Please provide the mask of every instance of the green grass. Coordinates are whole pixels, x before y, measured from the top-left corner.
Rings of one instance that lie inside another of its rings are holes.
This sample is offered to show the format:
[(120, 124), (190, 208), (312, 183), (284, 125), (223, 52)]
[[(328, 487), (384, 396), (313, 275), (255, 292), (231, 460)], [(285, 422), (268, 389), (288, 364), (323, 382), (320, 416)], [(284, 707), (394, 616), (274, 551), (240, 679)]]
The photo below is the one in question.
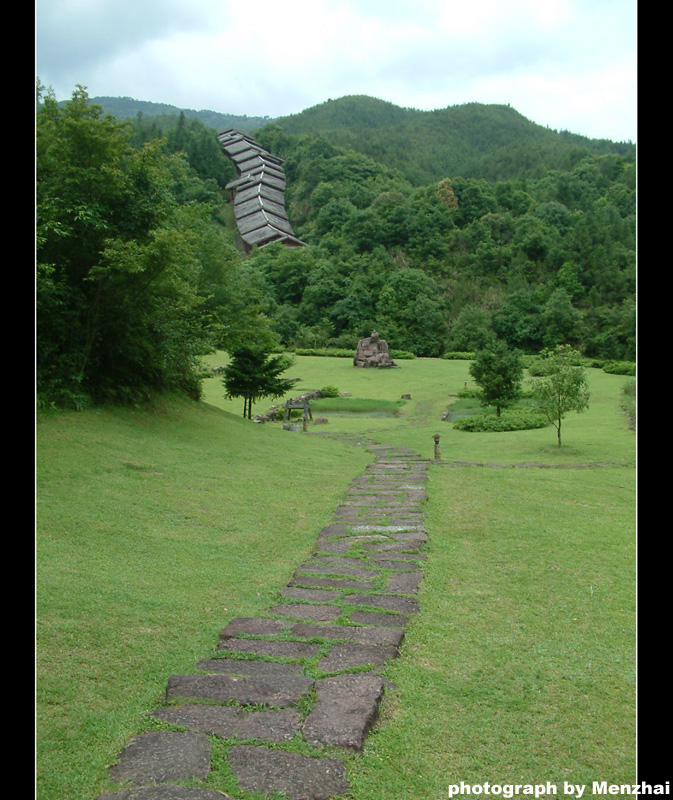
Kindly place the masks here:
[[(167, 400), (148, 411), (109, 409), (39, 416), (37, 428), (37, 667), (37, 795), (41, 800), (94, 799), (107, 787), (107, 767), (133, 735), (151, 725), (146, 713), (162, 704), (168, 675), (188, 670), (214, 650), (219, 630), (232, 618), (266, 611), (314, 543), (349, 483), (372, 458), (361, 446), (339, 442), (341, 435), (407, 446), (432, 459), (435, 433), (441, 434), (441, 459), (430, 467), (426, 575), (419, 596), (422, 612), (409, 626), (401, 656), (386, 669), (395, 687), (388, 692), (381, 717), (361, 756), (348, 758), (354, 800), (434, 800), (446, 797), (448, 785), (456, 782), (635, 781), (635, 437), (622, 408), (624, 377), (589, 369), (591, 404), (587, 413), (567, 415), (561, 449), (552, 428), (504, 433), (466, 433), (440, 419), (469, 378), (469, 362), (425, 359), (405, 360), (399, 370), (359, 370), (344, 359), (299, 356), (287, 375), (301, 377), (290, 395), (332, 384), (355, 397), (395, 405), (409, 392), (398, 417), (328, 414), (329, 424), (309, 429), (321, 437), (283, 431), (280, 423), (254, 424), (241, 419), (242, 404), (224, 400), (220, 378), (206, 380), (204, 404)], [(224, 758), (217, 760), (210, 784), (238, 797)], [(222, 354), (213, 354), (210, 364), (224, 363)], [(224, 757), (226, 742), (215, 746)]]

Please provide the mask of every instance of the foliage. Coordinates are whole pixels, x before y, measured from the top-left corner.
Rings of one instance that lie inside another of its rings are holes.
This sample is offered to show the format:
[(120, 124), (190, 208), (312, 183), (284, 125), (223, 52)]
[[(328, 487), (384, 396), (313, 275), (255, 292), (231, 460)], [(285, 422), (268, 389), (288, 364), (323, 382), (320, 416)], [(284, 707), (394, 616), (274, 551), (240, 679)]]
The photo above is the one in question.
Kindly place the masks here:
[[(635, 272), (636, 195), (634, 146), (591, 140), (535, 126), (509, 107), (472, 104), (431, 112), (416, 112), (366, 97), (335, 100), (262, 128), (255, 135), (264, 146), (286, 159), (286, 204), (295, 233), (310, 246), (296, 249), (274, 244), (255, 251), (243, 262), (228, 239), (226, 280), (218, 285), (210, 277), (219, 273), (211, 268), (196, 288), (206, 314), (208, 337), (218, 346), (232, 349), (238, 327), (240, 342), (255, 334), (257, 321), (269, 326), (286, 349), (352, 348), (374, 329), (382, 331), (391, 349), (425, 357), (478, 351), (496, 336), (527, 355), (568, 343), (591, 359), (635, 361), (636, 337)], [(163, 117), (139, 116), (130, 127), (130, 142), (138, 148), (149, 145), (169, 159), (171, 192), (176, 206), (222, 204), (222, 188), (234, 165), (223, 157), (213, 132), (187, 112)], [(233, 226), (230, 213), (217, 216)], [(69, 386), (74, 398), (81, 388)]]
[(487, 413), (471, 415), (457, 419), (452, 424), (455, 429), (473, 432), (499, 432), (525, 430), (545, 427), (549, 424), (547, 418), (542, 414), (524, 409), (504, 409), (500, 415)]
[(283, 395), (292, 387), (293, 380), (280, 377), (292, 364), (294, 360), (284, 355), (271, 355), (264, 347), (244, 346), (232, 351), (230, 363), (224, 369), (223, 383), (226, 391), (225, 396), (229, 398), (244, 398), (243, 417), (252, 418), (252, 405), (264, 397), (274, 399)]
[(538, 409), (557, 430), (557, 444), (561, 447), (561, 431), (562, 421), (569, 411), (583, 412), (589, 405), (589, 391), (584, 368), (577, 365), (579, 353), (566, 346), (561, 346), (552, 351), (542, 354), (547, 362), (546, 377), (540, 378), (534, 387), (534, 395)]
[(505, 342), (498, 340), (494, 340), (483, 349), (477, 352), (469, 370), (482, 392), (484, 405), (496, 405), (496, 415), (500, 416), (502, 407), (509, 405), (520, 396), (524, 368), (520, 353), (509, 348)]
[(443, 354), (441, 358), (448, 360), (473, 360), (475, 353), (472, 351), (450, 351)]
[(39, 402), (44, 405), (111, 401), (122, 402), (144, 400), (156, 391), (177, 390), (199, 397), (198, 358), (215, 343), (226, 339), (224, 328), (253, 316), (253, 306), (236, 285), (237, 258), (220, 232), (213, 229), (212, 192), (197, 190), (202, 184), (180, 155), (166, 155), (158, 139), (133, 147), (129, 126), (103, 114), (100, 107), (90, 103), (85, 90), (79, 86), (66, 104), (60, 107), (49, 93), (38, 108), (36, 153), (37, 165), (36, 240), (37, 268), (37, 385)]
[(636, 376), (636, 363), (627, 361), (610, 361), (603, 364), (603, 371), (609, 374)]
[(634, 380), (626, 384), (622, 390), (622, 406), (628, 418), (631, 429), (636, 431), (637, 415), (637, 392), (636, 381)]
[(339, 396), (339, 389), (335, 386), (329, 385), (327, 386), (323, 386), (320, 390), (320, 396), (324, 398), (333, 398)]

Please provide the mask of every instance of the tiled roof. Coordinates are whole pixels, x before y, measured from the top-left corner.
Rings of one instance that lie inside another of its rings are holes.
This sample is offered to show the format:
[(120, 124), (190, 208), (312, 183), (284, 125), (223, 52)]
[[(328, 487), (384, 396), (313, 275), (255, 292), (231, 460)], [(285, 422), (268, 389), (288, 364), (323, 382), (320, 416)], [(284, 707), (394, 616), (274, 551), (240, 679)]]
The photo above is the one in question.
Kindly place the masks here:
[(253, 139), (246, 135), (229, 128), (218, 135), (224, 151), (235, 163), (239, 177), (227, 184), (226, 188), (234, 192), (234, 216), (241, 237), (248, 248), (256, 245), (261, 247), (274, 241), (299, 245), (305, 244), (295, 237), (285, 207), (284, 193), (286, 182), (283, 170), (283, 159), (272, 155)]

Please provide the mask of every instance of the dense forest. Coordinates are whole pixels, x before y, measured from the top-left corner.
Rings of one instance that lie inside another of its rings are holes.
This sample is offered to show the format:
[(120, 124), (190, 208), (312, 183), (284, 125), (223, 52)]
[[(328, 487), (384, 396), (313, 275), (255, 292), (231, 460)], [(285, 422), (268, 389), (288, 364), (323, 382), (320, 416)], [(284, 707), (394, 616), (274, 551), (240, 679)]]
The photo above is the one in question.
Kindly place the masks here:
[(42, 404), (137, 399), (156, 389), (177, 389), (199, 395), (198, 356), (214, 346), (229, 349), (253, 340), (289, 348), (327, 346), (354, 348), (358, 338), (376, 328), (394, 349), (437, 358), (451, 351), (474, 351), (493, 336), (528, 354), (566, 342), (595, 359), (636, 359), (636, 145), (593, 140), (536, 126), (509, 107), (473, 104), (424, 113), (363, 97), (332, 100), (292, 117), (267, 122), (252, 135), (271, 152), (285, 158), (287, 208), (294, 231), (308, 246), (290, 249), (275, 243), (246, 256), (238, 250), (224, 186), (236, 173), (221, 151), (214, 128), (189, 114), (137, 113), (121, 122), (78, 87), (69, 103), (60, 104), (42, 89), (37, 113), (37, 211), (38, 393)]

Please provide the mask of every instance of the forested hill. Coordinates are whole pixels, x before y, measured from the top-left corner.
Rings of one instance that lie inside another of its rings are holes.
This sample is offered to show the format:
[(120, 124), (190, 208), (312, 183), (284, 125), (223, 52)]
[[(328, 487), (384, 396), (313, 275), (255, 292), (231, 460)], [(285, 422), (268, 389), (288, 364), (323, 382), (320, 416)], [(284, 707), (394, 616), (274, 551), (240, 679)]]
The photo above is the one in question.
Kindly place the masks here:
[(424, 113), (365, 97), (341, 98), (281, 120), (267, 121), (251, 133), (269, 151), (285, 158), (286, 206), (294, 230), (307, 247), (288, 248), (276, 243), (245, 256), (236, 249), (226, 185), (237, 174), (216, 136), (215, 127), (184, 112), (147, 114), (138, 106), (132, 116), (92, 102), (79, 86), (70, 101), (61, 105), (49, 91), (38, 104), (36, 220), (38, 341), (37, 376), (39, 401), (43, 406), (142, 399), (157, 390), (200, 391), (199, 356), (213, 347), (231, 351), (249, 341), (295, 349), (320, 345), (353, 350), (359, 338), (377, 329), (394, 349), (429, 357), (476, 351), (496, 338), (528, 354), (568, 343), (593, 360), (634, 360), (636, 348), (636, 146), (597, 141), (537, 126), (509, 107), (472, 104)]
[[(414, 187), (436, 182), (445, 177), (483, 178), (490, 181), (513, 180), (539, 176), (546, 169), (568, 170), (588, 155), (616, 154), (635, 158), (635, 145), (587, 138), (567, 131), (556, 131), (534, 123), (509, 106), (471, 103), (430, 111), (402, 108), (389, 102), (366, 96), (348, 96), (335, 100), (331, 99), (294, 115), (278, 118), (227, 114), (208, 110), (181, 109), (165, 104), (137, 100), (127, 97), (98, 97), (91, 100), (120, 120), (129, 120), (161, 118), (162, 127), (170, 127), (182, 113), (187, 120), (195, 119), (218, 131), (229, 128), (255, 134), (261, 129), (271, 126), (289, 135), (319, 135), (334, 145), (368, 155), (379, 163), (399, 171)], [(282, 151), (282, 137), (276, 137), (273, 144)]]
[(584, 156), (606, 154), (635, 155), (635, 144), (591, 139), (565, 131), (558, 132), (531, 122), (510, 106), (472, 103), (431, 111), (422, 111), (398, 107), (391, 103), (365, 96), (350, 96), (317, 105), (298, 114), (277, 119), (274, 124), (287, 134), (320, 134), (333, 144), (363, 153), (388, 166), (401, 171), (412, 184), (419, 186), (435, 182), (446, 176), (484, 178), (491, 181), (513, 179), (538, 175), (542, 169), (569, 169)]
[(106, 112), (113, 115), (118, 120), (134, 120), (145, 117), (151, 118), (155, 117), (176, 118), (183, 114), (187, 120), (196, 119), (205, 125), (219, 131), (228, 128), (234, 128), (244, 133), (248, 133), (272, 121), (268, 116), (262, 117), (258, 116), (236, 115), (207, 110), (181, 109), (172, 105), (138, 100), (128, 97), (110, 97), (106, 96), (91, 98), (91, 103), (99, 105)]

